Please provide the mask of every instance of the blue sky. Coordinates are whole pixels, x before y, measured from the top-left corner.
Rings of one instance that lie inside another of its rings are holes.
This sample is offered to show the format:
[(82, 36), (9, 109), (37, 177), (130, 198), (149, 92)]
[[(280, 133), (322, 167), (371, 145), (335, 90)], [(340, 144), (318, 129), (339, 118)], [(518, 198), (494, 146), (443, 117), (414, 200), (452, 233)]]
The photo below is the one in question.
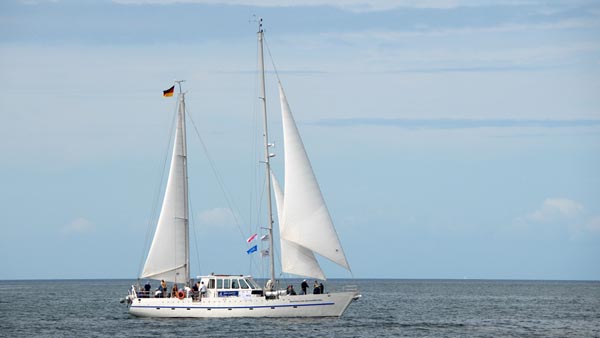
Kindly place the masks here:
[[(246, 256), (245, 236), (259, 225), (256, 208), (261, 183), (256, 172), (261, 169), (256, 151), (256, 25), (248, 22), (254, 14), (264, 17), (267, 41), (354, 274), (323, 262), (329, 277), (412, 278), (600, 279), (600, 44), (600, 5), (594, 1), (376, 1), (372, 0), (248, 1), (175, 0), (63, 1), (10, 0), (0, 3), (0, 181), (1, 193), (0, 279), (39, 278), (134, 278), (140, 271), (155, 210), (175, 102), (160, 95), (176, 79), (186, 79), (189, 111), (230, 196), (225, 199), (195, 133), (190, 131), (190, 171), (195, 241), (192, 247), (192, 273), (264, 273), (259, 258)], [(282, 143), (273, 70), (268, 71), (268, 98), (273, 142)], [(275, 158), (275, 169), (281, 170), (281, 154)]]

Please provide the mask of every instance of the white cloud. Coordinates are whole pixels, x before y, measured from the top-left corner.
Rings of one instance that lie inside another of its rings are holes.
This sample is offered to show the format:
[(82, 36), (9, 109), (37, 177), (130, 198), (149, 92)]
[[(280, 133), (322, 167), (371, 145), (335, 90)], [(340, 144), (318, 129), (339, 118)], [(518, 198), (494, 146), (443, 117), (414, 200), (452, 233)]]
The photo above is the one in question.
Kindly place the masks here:
[(547, 198), (538, 209), (526, 216), (526, 219), (537, 222), (551, 222), (574, 218), (579, 216), (583, 213), (584, 209), (583, 205), (573, 200), (562, 198)]
[(528, 5), (539, 3), (539, 1), (529, 0), (305, 0), (301, 1), (293, 0), (113, 0), (114, 2), (124, 4), (163, 4), (186, 3), (193, 3), (215, 5), (236, 5), (262, 7), (284, 7), (329, 6), (357, 12), (372, 11), (383, 11), (398, 8), (419, 8), (442, 9), (452, 9), (462, 7), (478, 7), (507, 5), (511, 6)]
[(589, 214), (581, 203), (567, 198), (549, 198), (544, 200), (540, 207), (530, 213), (515, 219), (515, 225), (518, 225), (521, 230), (530, 230), (537, 236), (544, 234), (548, 235), (551, 234), (562, 236), (566, 236), (571, 240), (581, 241), (600, 234), (600, 216), (594, 216)]
[(587, 224), (586, 222), (586, 229), (592, 232), (595, 232), (600, 233), (600, 216), (592, 218)]
[(212, 209), (205, 210), (199, 213), (198, 218), (199, 223), (203, 225), (210, 226), (221, 227), (226, 226), (230, 227), (236, 224), (236, 220), (230, 208), (214, 208)]
[(596, 19), (576, 18), (578, 19), (566, 19), (555, 21), (536, 23), (505, 23), (489, 26), (468, 26), (456, 28), (436, 28), (422, 27), (417, 29), (397, 31), (358, 31), (346, 33), (328, 33), (324, 35), (327, 37), (336, 38), (350, 42), (364, 41), (401, 42), (407, 38), (430, 37), (441, 37), (461, 35), (500, 33), (507, 33), (571, 29), (592, 28), (600, 26), (600, 22)]
[(58, 0), (20, 0), (19, 2), (25, 5), (35, 5), (49, 3), (57, 3), (60, 1)]
[(352, 52), (356, 61), (361, 63), (352, 67), (364, 70), (423, 70), (475, 68), (511, 70), (555, 68), (574, 66), (600, 53), (600, 42), (589, 40), (565, 41), (561, 43), (554, 41), (543, 40), (534, 44), (520, 45), (508, 44), (496, 45), (492, 44), (481, 46), (476, 43), (472, 45), (464, 45), (461, 41), (468, 37), (478, 41), (488, 40), (499, 41), (506, 38), (510, 41), (515, 34), (528, 34), (538, 32), (544, 34), (548, 31), (564, 31), (572, 29), (585, 29), (590, 31), (600, 26), (600, 20), (582, 19), (572, 19), (553, 22), (529, 24), (511, 23), (479, 27), (437, 28), (423, 28), (400, 30), (367, 29), (361, 31), (339, 32), (332, 31), (319, 34), (319, 39), (312, 38), (294, 39), (296, 43), (310, 46), (319, 43), (324, 46), (333, 41), (339, 43), (341, 48), (347, 48), (349, 55), (353, 48), (360, 48), (360, 52)]
[(79, 217), (69, 223), (62, 228), (62, 232), (65, 234), (81, 234), (86, 233), (93, 232), (96, 228), (95, 224), (85, 218)]

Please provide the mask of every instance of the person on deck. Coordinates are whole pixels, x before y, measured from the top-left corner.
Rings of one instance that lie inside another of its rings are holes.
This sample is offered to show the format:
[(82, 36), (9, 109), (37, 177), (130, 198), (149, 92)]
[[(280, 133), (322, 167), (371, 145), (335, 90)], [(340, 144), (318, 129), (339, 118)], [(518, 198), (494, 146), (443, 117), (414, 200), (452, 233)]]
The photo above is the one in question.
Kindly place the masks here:
[(163, 280), (161, 280), (162, 296), (162, 297), (166, 297), (164, 296), (166, 295), (168, 291), (166, 282)]
[(145, 293), (145, 297), (150, 297), (151, 285), (149, 281), (148, 280), (144, 286)]
[(308, 284), (306, 280), (307, 279), (304, 279), (301, 285), (302, 294), (301, 292), (301, 294), (305, 295), (307, 294)]
[(315, 280), (313, 287), (313, 294), (320, 294), (321, 292), (320, 293), (320, 288), (319, 284), (317, 280)]
[(324, 294), (324, 287), (323, 283), (320, 283), (319, 285), (320, 293), (323, 294)]
[(174, 283), (173, 286), (171, 294), (171, 297), (177, 297), (178, 288), (176, 283)]
[(204, 283), (205, 282), (201, 282), (200, 291), (201, 297), (205, 297), (207, 292), (207, 289)]
[(198, 283), (194, 283), (193, 288), (192, 286), (193, 298), (195, 300), (197, 300), (199, 296), (199, 286), (200, 282), (196, 282)]

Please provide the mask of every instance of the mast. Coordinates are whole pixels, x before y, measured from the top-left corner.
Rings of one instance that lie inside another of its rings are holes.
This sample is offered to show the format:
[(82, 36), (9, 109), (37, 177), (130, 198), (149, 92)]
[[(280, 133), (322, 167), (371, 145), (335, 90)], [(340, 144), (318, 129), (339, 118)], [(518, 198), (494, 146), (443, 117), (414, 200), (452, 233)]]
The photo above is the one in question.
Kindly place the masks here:
[(189, 285), (190, 279), (190, 261), (189, 238), (189, 192), (188, 179), (187, 156), (187, 146), (185, 112), (185, 93), (182, 92), (181, 85), (185, 80), (174, 81), (178, 84), (179, 90), (179, 112), (181, 121), (182, 141), (182, 153), (181, 155), (183, 163), (183, 184), (184, 206), (184, 215), (185, 241), (185, 281), (186, 285)]
[(140, 278), (163, 279), (168, 282), (179, 283), (189, 283), (190, 266), (189, 255), (189, 207), (188, 184), (187, 152), (185, 118), (185, 94), (181, 90), (181, 81), (175, 81), (179, 85), (178, 104), (175, 133), (167, 183), (165, 187), (162, 205), (151, 246), (148, 252), (142, 273)]
[(267, 202), (268, 216), (267, 220), (268, 224), (267, 227), (269, 238), (270, 279), (272, 287), (274, 286), (275, 280), (274, 245), (273, 232), (273, 225), (272, 202), (271, 190), (270, 157), (272, 157), (269, 151), (270, 146), (268, 137), (267, 114), (266, 100), (265, 79), (264, 59), (263, 50), (263, 38), (262, 17), (259, 20), (258, 38), (259, 48), (259, 66), (261, 83), (260, 88), (260, 99), (262, 103), (264, 135), (265, 159), (265, 167), (267, 198)]

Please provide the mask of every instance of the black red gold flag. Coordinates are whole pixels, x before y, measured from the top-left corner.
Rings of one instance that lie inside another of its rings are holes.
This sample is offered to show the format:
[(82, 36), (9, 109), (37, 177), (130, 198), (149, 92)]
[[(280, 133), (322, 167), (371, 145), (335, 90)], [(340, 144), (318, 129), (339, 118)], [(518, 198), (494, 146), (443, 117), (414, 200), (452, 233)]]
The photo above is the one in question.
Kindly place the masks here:
[(163, 96), (166, 97), (172, 97), (173, 95), (175, 86), (173, 84), (173, 86), (166, 90), (163, 90)]

